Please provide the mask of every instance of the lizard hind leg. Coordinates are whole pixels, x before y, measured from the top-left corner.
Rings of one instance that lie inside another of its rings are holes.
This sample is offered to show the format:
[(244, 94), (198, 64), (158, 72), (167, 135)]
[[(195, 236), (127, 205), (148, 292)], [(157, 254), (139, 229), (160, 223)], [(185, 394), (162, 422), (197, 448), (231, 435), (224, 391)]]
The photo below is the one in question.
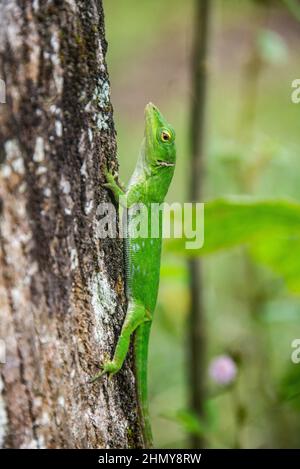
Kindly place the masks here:
[(106, 372), (110, 376), (118, 372), (121, 368), (124, 362), (127, 355), (129, 349), (130, 341), (131, 336), (136, 329), (138, 327), (147, 319), (146, 310), (144, 306), (141, 303), (134, 300), (130, 300), (128, 306), (127, 312), (120, 336), (119, 336), (113, 358), (114, 359), (104, 362), (99, 373), (98, 373), (90, 379), (91, 383), (102, 377)]

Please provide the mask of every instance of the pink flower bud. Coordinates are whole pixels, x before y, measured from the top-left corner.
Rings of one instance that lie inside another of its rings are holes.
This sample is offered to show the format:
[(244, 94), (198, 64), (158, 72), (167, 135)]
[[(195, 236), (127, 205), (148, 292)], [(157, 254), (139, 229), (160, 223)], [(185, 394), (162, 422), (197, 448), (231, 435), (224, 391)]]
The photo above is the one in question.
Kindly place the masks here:
[(220, 355), (212, 360), (209, 367), (209, 374), (212, 380), (216, 383), (222, 385), (227, 385), (231, 383), (235, 379), (237, 372), (237, 368), (235, 363), (231, 357), (227, 355)]

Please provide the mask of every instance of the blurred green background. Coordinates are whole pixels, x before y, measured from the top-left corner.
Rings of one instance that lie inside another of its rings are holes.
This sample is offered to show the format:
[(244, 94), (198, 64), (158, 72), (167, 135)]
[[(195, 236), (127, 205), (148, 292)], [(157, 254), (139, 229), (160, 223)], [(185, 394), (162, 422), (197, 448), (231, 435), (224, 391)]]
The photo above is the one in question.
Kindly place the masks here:
[[(205, 437), (205, 446), (215, 448), (300, 447), (300, 367), (291, 362), (291, 342), (300, 336), (300, 314), (299, 291), (290, 292), (280, 271), (276, 274), (252, 257), (244, 245), (205, 256), (202, 261), (206, 348), (204, 376), (206, 381), (205, 407), (208, 415), (201, 421), (193, 416), (188, 410), (187, 361), (188, 342), (186, 332), (190, 306), (189, 278), (186, 257), (165, 250), (162, 261), (162, 274), (159, 297), (150, 344), (149, 385), (151, 413), (156, 447), (189, 448), (190, 434), (195, 433)], [(227, 195), (245, 195), (261, 199), (285, 198), (300, 199), (300, 160), (299, 156), (300, 106), (291, 102), (291, 82), (300, 76), (300, 3), (291, 1), (213, 0), (212, 4), (209, 39), (208, 92), (204, 186), (204, 201)], [(143, 133), (143, 114), (145, 104), (149, 101), (156, 103), (177, 131), (178, 160), (175, 175), (167, 201), (187, 201), (189, 185), (188, 123), (191, 98), (190, 59), (194, 22), (194, 0), (125, 0), (104, 0), (108, 47), (107, 57), (117, 132), (121, 180), (127, 181), (135, 165)], [(210, 361), (218, 355), (229, 355), (235, 362), (238, 370), (236, 378), (229, 386), (222, 386), (210, 379), (208, 371)]]

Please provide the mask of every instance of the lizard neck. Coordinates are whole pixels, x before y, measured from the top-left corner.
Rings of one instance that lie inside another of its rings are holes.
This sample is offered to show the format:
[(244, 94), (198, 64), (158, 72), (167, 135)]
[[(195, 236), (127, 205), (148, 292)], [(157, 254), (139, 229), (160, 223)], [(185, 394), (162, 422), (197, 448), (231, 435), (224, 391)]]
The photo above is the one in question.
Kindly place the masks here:
[(133, 187), (140, 187), (140, 202), (147, 203), (163, 203), (167, 193), (174, 173), (174, 167), (168, 166), (157, 166), (150, 162), (156, 159), (150, 158), (147, 154), (150, 150), (147, 146), (144, 138), (142, 143), (138, 160), (133, 174), (129, 182), (127, 190), (128, 192)]
[(148, 150), (144, 142), (144, 146), (142, 146), (141, 156), (141, 160), (144, 176), (147, 182), (147, 193), (149, 202), (155, 202), (160, 203), (164, 202), (167, 193), (174, 173), (174, 167), (170, 166), (160, 166), (149, 163), (149, 161), (153, 161), (153, 157), (151, 158), (147, 157), (147, 152)]

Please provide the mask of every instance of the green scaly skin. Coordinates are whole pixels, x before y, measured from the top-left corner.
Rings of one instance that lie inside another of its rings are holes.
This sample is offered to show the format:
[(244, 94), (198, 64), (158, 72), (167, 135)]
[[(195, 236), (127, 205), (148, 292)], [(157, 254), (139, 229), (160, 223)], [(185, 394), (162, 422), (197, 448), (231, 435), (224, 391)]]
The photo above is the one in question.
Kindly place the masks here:
[[(149, 335), (159, 287), (162, 234), (161, 218), (162, 214), (160, 210), (160, 225), (157, 237), (125, 237), (126, 281), (128, 307), (124, 323), (116, 347), (113, 359), (104, 363), (99, 373), (92, 378), (92, 382), (107, 373), (111, 376), (119, 371), (123, 364), (128, 352), (131, 337), (134, 332), (134, 345), (135, 367), (137, 394), (145, 447), (152, 447), (152, 435), (149, 417), (147, 393), (147, 359)], [(175, 132), (155, 106), (150, 102), (145, 109), (145, 134), (136, 168), (125, 192), (118, 186), (112, 173), (106, 172), (106, 187), (112, 191), (117, 201), (122, 196), (126, 196), (126, 205), (128, 212), (128, 225), (130, 233), (130, 225), (136, 215), (130, 213), (130, 207), (140, 203), (149, 208), (152, 203), (163, 203), (173, 176), (176, 161)], [(151, 219), (149, 210), (147, 224), (150, 228)]]

